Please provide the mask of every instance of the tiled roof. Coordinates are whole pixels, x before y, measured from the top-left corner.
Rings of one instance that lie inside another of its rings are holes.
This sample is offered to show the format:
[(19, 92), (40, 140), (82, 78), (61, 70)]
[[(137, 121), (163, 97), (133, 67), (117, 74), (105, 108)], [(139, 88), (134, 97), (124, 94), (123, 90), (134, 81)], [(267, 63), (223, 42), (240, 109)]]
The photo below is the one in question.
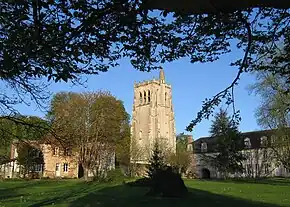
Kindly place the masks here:
[[(266, 136), (267, 138), (267, 145), (269, 146), (271, 143), (271, 138), (272, 136), (277, 134), (277, 130), (263, 130), (259, 131), (255, 131), (247, 132), (242, 133), (242, 139), (249, 138), (250, 140), (251, 145), (250, 149), (257, 149), (262, 147), (261, 144), (261, 137)], [(202, 137), (194, 141), (194, 148), (197, 153), (201, 151), (201, 143), (204, 143), (204, 141), (207, 145), (207, 152), (211, 152), (215, 151), (215, 149), (217, 141), (217, 137)]]

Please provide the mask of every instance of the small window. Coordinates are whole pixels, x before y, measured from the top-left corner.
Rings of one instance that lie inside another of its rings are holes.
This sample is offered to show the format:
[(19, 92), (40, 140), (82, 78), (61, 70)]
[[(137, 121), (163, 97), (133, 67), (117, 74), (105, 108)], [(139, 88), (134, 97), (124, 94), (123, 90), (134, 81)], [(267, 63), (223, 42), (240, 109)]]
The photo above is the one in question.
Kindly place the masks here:
[(277, 140), (276, 141), (277, 137), (274, 135), (272, 135), (271, 138), (271, 144), (275, 144)]
[(167, 98), (167, 93), (165, 91), (165, 104), (166, 106)]
[(42, 170), (42, 164), (36, 164), (35, 167), (35, 172), (41, 172)]
[(53, 150), (53, 155), (58, 155), (59, 153), (59, 148), (58, 147), (54, 147)]
[(249, 149), (250, 147), (251, 149), (251, 142), (249, 138), (245, 138), (244, 140), (244, 144), (245, 148)]
[(139, 98), (139, 104), (142, 104), (143, 100), (142, 99), (142, 93), (140, 91)]
[(64, 151), (64, 156), (71, 156), (71, 148), (65, 148)]
[(148, 89), (148, 103), (150, 103), (151, 99), (150, 89), (149, 91)]
[(268, 137), (265, 136), (261, 137), (260, 142), (261, 146), (263, 147), (267, 146), (267, 138)]
[(63, 172), (68, 172), (68, 163), (64, 163), (63, 166)]
[(146, 91), (144, 91), (144, 103), (145, 105), (147, 100), (146, 99)]
[(201, 142), (201, 152), (207, 152), (207, 143), (203, 142), (202, 144)]
[(142, 131), (140, 129), (139, 134), (139, 140), (142, 140)]

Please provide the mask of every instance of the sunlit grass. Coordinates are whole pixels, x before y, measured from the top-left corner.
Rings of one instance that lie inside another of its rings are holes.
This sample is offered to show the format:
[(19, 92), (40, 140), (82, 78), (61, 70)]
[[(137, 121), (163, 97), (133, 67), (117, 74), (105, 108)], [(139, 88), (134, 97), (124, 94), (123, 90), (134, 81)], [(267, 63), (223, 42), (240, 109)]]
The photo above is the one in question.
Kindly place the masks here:
[(166, 198), (154, 198), (145, 196), (148, 188), (131, 187), (117, 183), (107, 183), (103, 184), (93, 183), (89, 183), (79, 180), (48, 180), (16, 181), (8, 180), (0, 182), (0, 206), (69, 206), (156, 206), (160, 207), (165, 206), (195, 206), (200, 206), (204, 207), (211, 206), (229, 206), (234, 207), (245, 206), (268, 206), (272, 207), (279, 206), (290, 206), (290, 179), (270, 179), (272, 180), (250, 181), (213, 181), (191, 180), (184, 180), (190, 192), (187, 197), (182, 199)]

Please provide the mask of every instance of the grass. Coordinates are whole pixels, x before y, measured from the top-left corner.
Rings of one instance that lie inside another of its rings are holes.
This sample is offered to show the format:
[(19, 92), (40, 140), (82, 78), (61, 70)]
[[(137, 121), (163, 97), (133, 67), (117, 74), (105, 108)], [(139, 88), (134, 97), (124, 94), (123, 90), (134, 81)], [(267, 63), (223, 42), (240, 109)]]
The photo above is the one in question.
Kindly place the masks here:
[(272, 179), (270, 180), (253, 181), (249, 180), (239, 181), (235, 180), (229, 181), (214, 181), (186, 180), (185, 182), (190, 192), (189, 196), (182, 199), (166, 198), (153, 198), (144, 196), (148, 189), (137, 187), (131, 187), (120, 184), (106, 184), (88, 183), (78, 180), (50, 180), (16, 181), (8, 180), (0, 182), (0, 206), (28, 206), (32, 207), (41, 206), (81, 206), (85, 207), (96, 206), (156, 206), (160, 207), (165, 206), (192, 206), (196, 207), (198, 206), (207, 207), (212, 206), (245, 207), (243, 206), (252, 207), (250, 206), (263, 207), (290, 206), (290, 179)]

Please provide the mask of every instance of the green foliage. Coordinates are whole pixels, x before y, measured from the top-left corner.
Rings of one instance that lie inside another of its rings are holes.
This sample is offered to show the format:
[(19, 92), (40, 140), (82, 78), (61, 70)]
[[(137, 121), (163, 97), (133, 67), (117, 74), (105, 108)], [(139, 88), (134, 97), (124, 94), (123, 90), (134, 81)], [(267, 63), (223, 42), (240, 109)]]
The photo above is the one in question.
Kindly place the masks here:
[(159, 170), (165, 169), (166, 166), (165, 159), (164, 155), (157, 141), (156, 143), (155, 141), (153, 151), (152, 150), (152, 155), (149, 160), (149, 163), (147, 171), (148, 176), (152, 179)]
[(256, 115), (258, 123), (261, 127), (269, 129), (273, 129), (281, 127), (290, 127), (290, 93), (287, 91), (290, 91), (289, 80), (284, 76), (278, 75), (274, 75), (268, 72), (259, 71), (255, 73), (256, 77), (256, 83), (250, 85), (250, 91), (255, 93), (255, 95), (259, 95), (261, 99), (260, 100), (260, 104), (256, 111)]
[(72, 148), (78, 155), (78, 160), (82, 165), (84, 169), (84, 175), (85, 179), (88, 179), (88, 170), (90, 169), (96, 171), (97, 176), (102, 173), (99, 167), (100, 159), (112, 155), (107, 155), (109, 151), (117, 149), (117, 158), (119, 162), (126, 161), (126, 156), (120, 153), (120, 143), (124, 143), (127, 138), (129, 133), (129, 116), (125, 109), (123, 102), (117, 99), (108, 92), (104, 91), (97, 91), (99, 92), (87, 93), (57, 93), (52, 100), (50, 110), (47, 116), (51, 123), (53, 131), (59, 136), (57, 142), (61, 142), (66, 147)]
[(188, 137), (189, 136), (182, 134), (177, 135), (176, 140), (176, 153), (172, 153), (169, 158), (171, 166), (173, 166), (180, 174), (185, 173), (190, 163), (190, 152), (187, 151), (187, 147)]
[(245, 158), (241, 151), (243, 148), (243, 140), (241, 134), (238, 130), (237, 124), (231, 120), (228, 116), (226, 110), (221, 109), (215, 116), (210, 129), (211, 136), (217, 138), (217, 145), (214, 151), (218, 153), (212, 161), (214, 166), (218, 168), (218, 170), (226, 175), (229, 173), (242, 172), (243, 170), (242, 162)]
[[(237, 76), (231, 85), (210, 99), (206, 99), (201, 110), (186, 129), (190, 130), (204, 118), (208, 118), (216, 106), (225, 98), (229, 104), (233, 102), (233, 95), (231, 91), (238, 82), (241, 74), (246, 71), (259, 70), (269, 71), (289, 77), (290, 32), (288, 28), (289, 16), (289, 10), (268, 8), (245, 8), (235, 11), (206, 14), (193, 14), (181, 12), (150, 12), (146, 9), (147, 1), (114, 1), (101, 0), (97, 1), (62, 1), (42, 1), (38, 3), (27, 1), (1, 1), (0, 25), (2, 37), (0, 41), (1, 48), (0, 65), (2, 72), (0, 77), (10, 88), (15, 90), (16, 95), (29, 94), (36, 101), (40, 101), (42, 90), (35, 86), (35, 79), (42, 78), (55, 81), (77, 81), (81, 74), (96, 74), (107, 71), (111, 67), (117, 66), (121, 58), (129, 57), (133, 67), (144, 72), (159, 68), (161, 64), (174, 61), (181, 58), (188, 57), (192, 63), (201, 62), (212, 62), (218, 60), (222, 54), (230, 53), (234, 48), (245, 52), (245, 56), (232, 61), (232, 65), (239, 68)], [(1, 106), (9, 110), (22, 101), (9, 94), (0, 94)], [(285, 53), (279, 54), (274, 48), (279, 40), (284, 45)], [(262, 64), (256, 59), (266, 55), (270, 57), (270, 64)], [(171, 18), (165, 18), (168, 14)]]
[(120, 168), (116, 168), (116, 169), (111, 170), (108, 172), (107, 173), (106, 180), (109, 182), (117, 182), (124, 181), (126, 177), (125, 178), (124, 173)]
[(5, 116), (0, 117), (0, 156), (2, 161), (6, 161), (10, 160), (10, 151), (13, 140), (17, 140), (19, 141), (24, 140), (28, 141), (35, 140), (39, 140), (43, 138), (50, 131), (50, 127), (47, 121), (35, 116), (22, 116), (19, 115), (11, 117), (3, 117)]
[(18, 155), (17, 160), (20, 166), (21, 164), (22, 168), (22, 172), (24, 177), (28, 174), (33, 177), (30, 178), (35, 178), (35, 166), (38, 165), (42, 165), (42, 169), (44, 164), (43, 154), (40, 150), (28, 143), (23, 142), (18, 144), (17, 149)]

